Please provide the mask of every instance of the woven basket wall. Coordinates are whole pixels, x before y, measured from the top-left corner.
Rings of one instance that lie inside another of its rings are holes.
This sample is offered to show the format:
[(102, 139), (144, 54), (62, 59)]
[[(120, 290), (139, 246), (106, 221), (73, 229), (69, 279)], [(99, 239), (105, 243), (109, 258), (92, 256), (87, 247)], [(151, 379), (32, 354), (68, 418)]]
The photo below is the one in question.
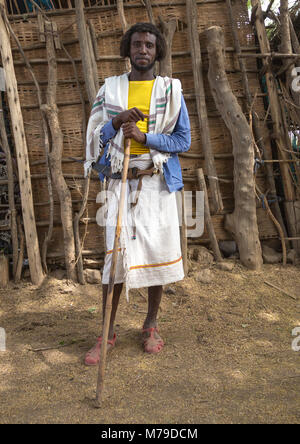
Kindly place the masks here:
[[(232, 154), (232, 144), (230, 134), (217, 110), (211, 94), (207, 77), (208, 65), (205, 30), (212, 25), (222, 26), (224, 34), (226, 50), (226, 70), (231, 87), (244, 111), (245, 101), (238, 61), (233, 49), (234, 44), (225, 0), (198, 1), (198, 28), (202, 53), (207, 109), (213, 150), (215, 154)], [(48, 194), (45, 165), (40, 162), (44, 160), (43, 135), (35, 88), (30, 74), (26, 68), (18, 51), (14, 49), (13, 53), (30, 159), (35, 212), (40, 242), (44, 239), (49, 216)], [(186, 8), (183, 2), (172, 6), (173, 2), (152, 0), (155, 19), (160, 15), (166, 20), (177, 18), (177, 27), (172, 48), (173, 56), (172, 60), (173, 76), (181, 80), (190, 117), (192, 132), (192, 144), (189, 153), (202, 154), (202, 146), (196, 107), (194, 86), (186, 23)], [(63, 50), (57, 50), (58, 69), (57, 101), (59, 108), (59, 119), (64, 138), (63, 159), (71, 157), (83, 158), (85, 154), (83, 135), (83, 110), (72, 64), (59, 59), (67, 59)], [(105, 6), (86, 10), (86, 18), (92, 22), (97, 35), (102, 35), (98, 40), (98, 53), (101, 58), (97, 63), (100, 87), (107, 76), (122, 74), (125, 70), (125, 62), (119, 58), (119, 46), (122, 30), (116, 6), (112, 0)], [(215, 161), (218, 176), (226, 180), (220, 184), (225, 208), (224, 214), (213, 217), (216, 233), (219, 240), (230, 239), (230, 234), (224, 230), (223, 226), (225, 214), (232, 211), (234, 207), (233, 186), (233, 158), (219, 158)], [(92, 250), (98, 253), (105, 250), (100, 242), (100, 229), (95, 222), (96, 212), (100, 205), (95, 203), (96, 196), (100, 189), (100, 182), (94, 177), (91, 183), (88, 206), (85, 216), (91, 219), (85, 234), (85, 225), (81, 225), (80, 229), (85, 238), (83, 250)], [(38, 24), (35, 16), (28, 15), (25, 21), (14, 17), (10, 17), (15, 32), (23, 46), (40, 45)], [(247, 16), (246, 1), (240, 0), (233, 2), (235, 14), (238, 19), (240, 43), (242, 47), (249, 47), (248, 52), (256, 52), (253, 32)], [(78, 38), (75, 11), (62, 9), (59, 14), (49, 14), (50, 19), (56, 22), (62, 41), (66, 43)], [(74, 201), (74, 211), (78, 210), (84, 183), (82, 163), (77, 162), (63, 164), (63, 173), (75, 177), (66, 179)], [(45, 46), (26, 51), (27, 58), (35, 61), (32, 65), (42, 88), (44, 101), (47, 84), (47, 67)], [(256, 58), (246, 60), (250, 88), (252, 93), (259, 92), (254, 108), (262, 124), (265, 114), (265, 110), (259, 83)], [(61, 255), (63, 242), (58, 195), (54, 192), (55, 206), (53, 240), (49, 246), (49, 253)], [(90, 111), (84, 86), (79, 43), (67, 44), (67, 49), (76, 62), (77, 72), (85, 102), (86, 116)], [(266, 213), (257, 201), (260, 238), (277, 237), (276, 229)], [(129, 25), (142, 21), (148, 21), (146, 10), (139, 4), (128, 1), (125, 5), (125, 15)], [(180, 157), (182, 168), (194, 169), (201, 167), (205, 168), (203, 159)], [(198, 190), (194, 171), (184, 172), (185, 190)], [(258, 182), (262, 190), (266, 189), (265, 173), (262, 167), (258, 175)], [(93, 2), (85, 2), (87, 6), (93, 6)], [(205, 231), (202, 239), (209, 238)], [(17, 48), (13, 40), (12, 47)], [(264, 134), (268, 137), (264, 127)]]

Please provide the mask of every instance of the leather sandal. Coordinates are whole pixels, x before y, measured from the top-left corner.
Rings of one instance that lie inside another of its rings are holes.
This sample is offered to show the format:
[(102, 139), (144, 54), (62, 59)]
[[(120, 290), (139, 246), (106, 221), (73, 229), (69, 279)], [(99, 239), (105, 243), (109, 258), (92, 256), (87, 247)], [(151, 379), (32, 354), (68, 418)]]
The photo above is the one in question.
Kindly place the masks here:
[[(102, 341), (102, 336), (101, 336), (97, 338), (97, 341), (93, 348), (88, 351), (85, 357), (85, 362), (84, 360), (85, 365), (90, 366), (94, 366), (99, 364), (100, 358), (100, 352)], [(106, 342), (112, 346), (112, 349), (115, 345), (116, 339), (116, 335), (115, 333), (112, 340), (109, 340)]]
[(160, 338), (160, 339), (155, 338), (154, 333), (158, 333), (158, 328), (154, 327), (156, 328), (147, 328), (142, 330), (142, 333), (150, 333), (150, 336), (144, 339), (144, 351), (148, 353), (155, 354), (159, 353), (162, 349), (164, 345), (164, 341)]

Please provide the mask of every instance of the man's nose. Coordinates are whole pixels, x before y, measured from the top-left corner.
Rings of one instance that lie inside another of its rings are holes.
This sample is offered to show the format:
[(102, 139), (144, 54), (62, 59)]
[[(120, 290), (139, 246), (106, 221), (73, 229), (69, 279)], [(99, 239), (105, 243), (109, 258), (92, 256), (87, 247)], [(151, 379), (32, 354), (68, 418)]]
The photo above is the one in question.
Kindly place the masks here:
[(147, 49), (146, 44), (141, 44), (140, 49), (139, 47), (139, 51), (141, 54), (145, 54), (147, 51)]

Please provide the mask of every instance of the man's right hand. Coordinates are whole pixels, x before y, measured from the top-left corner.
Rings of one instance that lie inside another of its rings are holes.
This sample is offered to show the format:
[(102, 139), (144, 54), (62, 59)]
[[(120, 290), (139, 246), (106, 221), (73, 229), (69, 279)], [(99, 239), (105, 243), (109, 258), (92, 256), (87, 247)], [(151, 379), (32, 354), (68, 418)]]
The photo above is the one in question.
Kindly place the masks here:
[(149, 116), (144, 114), (137, 108), (135, 107), (128, 110), (124, 111), (120, 113), (115, 117), (113, 118), (112, 123), (115, 130), (119, 130), (122, 125), (123, 124), (129, 122), (136, 122), (140, 120), (143, 120)]

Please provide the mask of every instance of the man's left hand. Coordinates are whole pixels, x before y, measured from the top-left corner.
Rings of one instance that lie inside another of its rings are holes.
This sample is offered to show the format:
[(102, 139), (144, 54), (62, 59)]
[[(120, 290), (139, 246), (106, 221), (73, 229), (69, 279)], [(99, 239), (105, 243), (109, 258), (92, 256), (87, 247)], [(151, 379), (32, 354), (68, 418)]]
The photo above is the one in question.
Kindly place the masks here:
[(139, 143), (144, 144), (146, 143), (146, 135), (142, 132), (140, 131), (135, 122), (127, 122), (122, 125), (123, 133), (125, 138), (132, 139)]

